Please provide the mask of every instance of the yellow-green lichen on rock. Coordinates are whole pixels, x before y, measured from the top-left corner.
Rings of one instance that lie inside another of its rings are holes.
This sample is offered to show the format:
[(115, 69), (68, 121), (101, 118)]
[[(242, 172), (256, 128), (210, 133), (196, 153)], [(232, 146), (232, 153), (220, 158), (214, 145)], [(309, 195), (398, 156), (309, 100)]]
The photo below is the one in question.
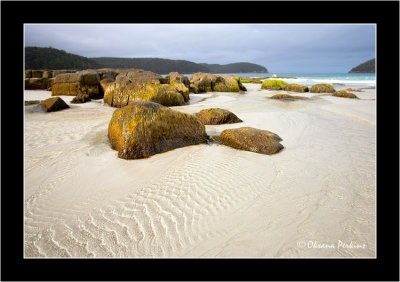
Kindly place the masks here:
[(268, 79), (263, 81), (261, 87), (262, 89), (275, 90), (285, 90), (285, 89), (287, 86), (289, 84), (281, 80)]
[(278, 143), (283, 140), (276, 134), (272, 132), (265, 130), (258, 129), (249, 127), (240, 127), (242, 128), (231, 129), (227, 129), (221, 132), (219, 139), (220, 143), (227, 146), (234, 148), (268, 155), (277, 153), (284, 148), (283, 144)]
[(349, 98), (358, 99), (358, 98), (355, 94), (342, 90), (338, 91), (337, 91), (332, 94), (332, 96), (338, 97)]
[(334, 93), (335, 91), (334, 87), (332, 85), (328, 84), (315, 84), (310, 88), (310, 92), (313, 93)]
[(201, 112), (195, 114), (201, 121), (203, 124), (208, 125), (226, 124), (242, 122), (242, 120), (238, 118), (235, 114), (227, 110), (218, 108), (210, 108), (208, 109), (204, 109), (200, 111)]
[(208, 137), (205, 131), (205, 127), (198, 118), (193, 115), (176, 111), (153, 102), (143, 101), (132, 103), (115, 111), (110, 121), (108, 128), (108, 135), (112, 149), (118, 150), (118, 157), (125, 159), (131, 159), (144, 158), (159, 153), (171, 150), (177, 148), (207, 142)]

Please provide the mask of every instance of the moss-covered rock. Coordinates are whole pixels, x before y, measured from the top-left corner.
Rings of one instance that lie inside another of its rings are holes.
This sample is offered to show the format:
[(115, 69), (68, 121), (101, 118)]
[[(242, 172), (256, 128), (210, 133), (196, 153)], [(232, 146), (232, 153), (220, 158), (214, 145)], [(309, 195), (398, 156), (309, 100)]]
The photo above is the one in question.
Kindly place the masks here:
[(276, 94), (269, 98), (273, 99), (290, 100), (295, 100), (308, 99), (307, 97), (297, 96), (295, 96), (287, 94)]
[(184, 100), (184, 102), (188, 102), (190, 98), (189, 95), (189, 88), (185, 86), (185, 84), (180, 82), (172, 81), (168, 84), (171, 86), (183, 96)]
[(242, 83), (240, 77), (233, 76), (235, 77), (233, 77), (237, 82), (240, 90), (245, 91), (247, 91), (246, 87), (242, 85)]
[(183, 95), (170, 85), (162, 84), (157, 80), (142, 80), (132, 81), (127, 78), (120, 78), (109, 85), (104, 93), (104, 102), (114, 107), (123, 107), (136, 101), (151, 101), (166, 106), (175, 106), (182, 105), (185, 103)]
[(243, 83), (253, 83), (260, 84), (263, 82), (260, 79), (256, 78), (244, 78), (240, 80), (242, 84)]
[(241, 90), (238, 81), (232, 76), (227, 76), (215, 74), (205, 73), (198, 72), (193, 74), (190, 79), (190, 92), (199, 93), (209, 92), (213, 91), (218, 92), (238, 92)]
[(211, 108), (209, 109), (204, 109), (200, 111), (201, 112), (195, 114), (202, 122), (203, 124), (208, 125), (226, 124), (242, 122), (242, 120), (238, 118), (235, 114), (227, 110), (218, 108)]
[(47, 89), (48, 79), (46, 78), (28, 78), (30, 79), (25, 79), (25, 89), (33, 90), (46, 89)]
[(79, 94), (86, 94), (93, 98), (102, 98), (102, 93), (99, 82), (100, 82), (100, 76), (96, 71), (92, 70), (85, 70), (80, 72), (72, 73), (68, 73), (58, 74), (55, 78), (54, 83), (52, 87), (52, 96), (59, 96), (64, 95), (71, 96), (75, 96)]
[(261, 87), (262, 89), (275, 90), (285, 90), (285, 89), (287, 86), (289, 84), (281, 80), (269, 79), (263, 81)]
[(63, 109), (70, 108), (60, 97), (52, 97), (50, 98), (49, 98), (40, 102), (40, 105), (43, 111), (46, 112), (51, 112), (58, 111)]
[(315, 84), (310, 88), (310, 92), (313, 93), (334, 93), (335, 91), (334, 87), (332, 85), (328, 84)]
[(348, 91), (341, 90), (339, 91), (337, 91), (332, 94), (332, 96), (338, 97), (349, 98), (353, 98), (358, 99), (358, 98), (355, 94), (347, 92)]
[(170, 72), (166, 77), (168, 82), (166, 82), (171, 84), (171, 82), (182, 83), (189, 89), (190, 85), (190, 81), (189, 78), (183, 75), (178, 73), (179, 72)]
[(193, 115), (175, 111), (156, 103), (155, 102), (135, 102), (115, 111), (110, 121), (108, 128), (108, 135), (112, 149), (118, 150), (118, 157), (125, 159), (131, 159), (144, 158), (159, 153), (171, 150), (177, 148), (207, 142), (208, 137), (205, 131), (205, 127), (198, 118)]
[(272, 132), (249, 127), (240, 127), (242, 128), (230, 129), (224, 130), (220, 135), (220, 143), (237, 149), (243, 150), (270, 155), (277, 153), (283, 149), (283, 145), (279, 143), (282, 139), (276, 134)]
[(85, 103), (89, 101), (91, 101), (91, 100), (88, 94), (78, 94), (78, 95), (74, 97), (71, 101), (71, 103), (77, 104), (78, 103)]
[(284, 90), (286, 91), (299, 92), (309, 92), (309, 88), (307, 86), (303, 86), (298, 84), (296, 84), (292, 83), (294, 84), (289, 84), (285, 86)]

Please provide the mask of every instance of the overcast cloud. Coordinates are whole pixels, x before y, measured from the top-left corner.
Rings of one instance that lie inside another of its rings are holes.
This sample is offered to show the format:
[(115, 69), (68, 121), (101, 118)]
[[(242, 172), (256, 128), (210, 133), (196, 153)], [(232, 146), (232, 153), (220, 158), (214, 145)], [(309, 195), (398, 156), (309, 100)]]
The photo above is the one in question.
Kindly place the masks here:
[(72, 24), (68, 25), (58, 24), (26, 24), (25, 29), (25, 46), (52, 47), (64, 50), (70, 53), (88, 57), (126, 57), (130, 58), (151, 57), (187, 60), (198, 63), (212, 63), (225, 64), (237, 62), (250, 62), (264, 66), (271, 72), (279, 73), (290, 72), (347, 72), (356, 65), (375, 57), (375, 25), (283, 25), (261, 24), (252, 25), (230, 24), (117, 24)]

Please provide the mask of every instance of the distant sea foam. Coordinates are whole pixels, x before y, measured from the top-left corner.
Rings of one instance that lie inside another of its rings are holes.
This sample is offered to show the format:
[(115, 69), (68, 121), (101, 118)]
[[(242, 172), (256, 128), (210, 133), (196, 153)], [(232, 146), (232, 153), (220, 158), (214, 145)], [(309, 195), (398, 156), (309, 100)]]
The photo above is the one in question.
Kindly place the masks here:
[[(367, 87), (376, 87), (376, 77), (375, 73), (225, 73), (221, 75), (230, 75), (237, 76), (242, 78), (249, 77), (270, 77), (272, 78), (274, 74), (278, 77), (295, 77), (295, 79), (285, 78), (278, 78), (290, 83), (294, 83), (306, 86), (311, 86), (315, 84), (323, 83), (332, 84), (344, 84), (343, 87), (360, 87), (358, 88)], [(190, 78), (191, 74), (183, 74)]]

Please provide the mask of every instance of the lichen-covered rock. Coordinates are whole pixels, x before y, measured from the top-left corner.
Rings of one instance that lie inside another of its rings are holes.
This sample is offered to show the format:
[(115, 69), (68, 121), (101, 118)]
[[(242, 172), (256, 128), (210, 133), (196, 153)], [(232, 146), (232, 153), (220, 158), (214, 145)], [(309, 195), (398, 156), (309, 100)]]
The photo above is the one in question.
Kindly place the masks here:
[(108, 86), (112, 85), (111, 84), (115, 82), (115, 80), (110, 77), (107, 77), (101, 80), (100, 81), (100, 86), (102, 90), (103, 93), (105, 93)]
[(297, 96), (295, 96), (287, 94), (276, 94), (269, 98), (273, 99), (290, 100), (309, 99), (307, 97)]
[(30, 69), (26, 70), (25, 69), (24, 77), (27, 78), (32, 78), (32, 70)]
[(41, 107), (44, 112), (52, 112), (57, 111), (68, 108), (70, 107), (59, 97), (52, 97), (50, 98), (49, 98), (40, 102)]
[(256, 78), (243, 78), (242, 80), (241, 78), (241, 83), (253, 83), (260, 84), (263, 82), (260, 79)]
[(34, 90), (43, 89), (47, 89), (48, 79), (46, 78), (28, 78), (30, 79), (25, 79), (25, 89)]
[(52, 74), (53, 76), (53, 78), (60, 74), (71, 73), (75, 73), (78, 71), (76, 70), (53, 70)]
[(263, 81), (261, 87), (262, 89), (275, 90), (285, 90), (285, 89), (287, 86), (289, 84), (281, 80), (268, 79)]
[(235, 77), (237, 76), (233, 77), (237, 82), (240, 90), (245, 91), (247, 91), (246, 87), (243, 85), (242, 84), (240, 77)]
[(45, 78), (49, 78), (49, 79), (53, 77), (53, 71), (49, 70), (44, 70), (42, 74), (42, 77)]
[(284, 87), (285, 92), (286, 91), (299, 92), (309, 92), (309, 88), (306, 86), (298, 85), (300, 84), (296, 84), (292, 83), (294, 84), (289, 84)]
[(188, 88), (190, 87), (190, 83), (189, 78), (183, 75), (178, 73), (179, 72), (170, 72), (166, 77), (169, 83), (171, 84), (171, 82), (182, 83)]
[(348, 91), (341, 90), (339, 91), (337, 91), (332, 94), (332, 96), (338, 97), (349, 98), (358, 99), (358, 98), (355, 94), (347, 92)]
[(43, 76), (43, 71), (41, 70), (32, 70), (32, 78), (42, 78)]
[(242, 120), (238, 118), (235, 114), (227, 110), (218, 108), (212, 108), (208, 109), (204, 109), (194, 115), (197, 117), (201, 120), (203, 124), (208, 125), (226, 124), (242, 122)]
[(145, 101), (135, 102), (115, 111), (110, 121), (108, 128), (108, 135), (112, 149), (118, 150), (118, 157), (125, 159), (131, 159), (144, 158), (159, 153), (186, 146), (207, 142), (208, 137), (205, 131), (205, 127), (198, 118), (193, 115), (176, 111), (156, 103)]
[(199, 93), (209, 92), (213, 91), (220, 92), (239, 92), (240, 90), (239, 84), (237, 80), (232, 76), (226, 76), (214, 74), (197, 72), (193, 74), (190, 79), (190, 89), (189, 87), (190, 92)]
[(85, 103), (89, 101), (91, 101), (91, 100), (88, 94), (84, 94), (80, 93), (71, 100), (71, 103), (77, 104), (78, 103)]
[(185, 104), (184, 97), (176, 89), (171, 86), (166, 84), (162, 84), (157, 80), (139, 79), (132, 81), (127, 77), (123, 78), (117, 78), (117, 81), (108, 85), (104, 94), (104, 103), (114, 107), (123, 107), (135, 101), (151, 101), (166, 106), (176, 106)]
[(52, 87), (54, 83), (55, 78), (54, 80), (54, 78), (49, 78), (48, 80), (47, 87), (47, 91), (52, 91)]
[(171, 86), (183, 96), (184, 100), (184, 102), (188, 102), (190, 98), (189, 93), (189, 88), (186, 87), (184, 83), (172, 81), (168, 84)]
[(64, 95), (71, 96), (75, 96), (79, 94), (86, 94), (93, 98), (102, 98), (103, 94), (100, 87), (100, 76), (96, 71), (92, 70), (85, 70), (80, 72), (72, 73), (68, 73), (58, 74), (55, 78), (54, 83), (52, 87), (52, 96), (59, 96)]
[(220, 135), (220, 143), (237, 149), (243, 150), (270, 155), (277, 153), (284, 148), (283, 144), (278, 143), (283, 140), (276, 134), (272, 132), (249, 127), (240, 127), (242, 128), (230, 129), (224, 130)]
[(335, 91), (334, 87), (332, 85), (328, 84), (315, 84), (310, 88), (310, 92), (313, 93), (334, 93)]
[(100, 81), (101, 80), (109, 78), (115, 80), (116, 76), (119, 74), (115, 69), (109, 68), (104, 68), (100, 69), (96, 69), (96, 70), (100, 77)]

